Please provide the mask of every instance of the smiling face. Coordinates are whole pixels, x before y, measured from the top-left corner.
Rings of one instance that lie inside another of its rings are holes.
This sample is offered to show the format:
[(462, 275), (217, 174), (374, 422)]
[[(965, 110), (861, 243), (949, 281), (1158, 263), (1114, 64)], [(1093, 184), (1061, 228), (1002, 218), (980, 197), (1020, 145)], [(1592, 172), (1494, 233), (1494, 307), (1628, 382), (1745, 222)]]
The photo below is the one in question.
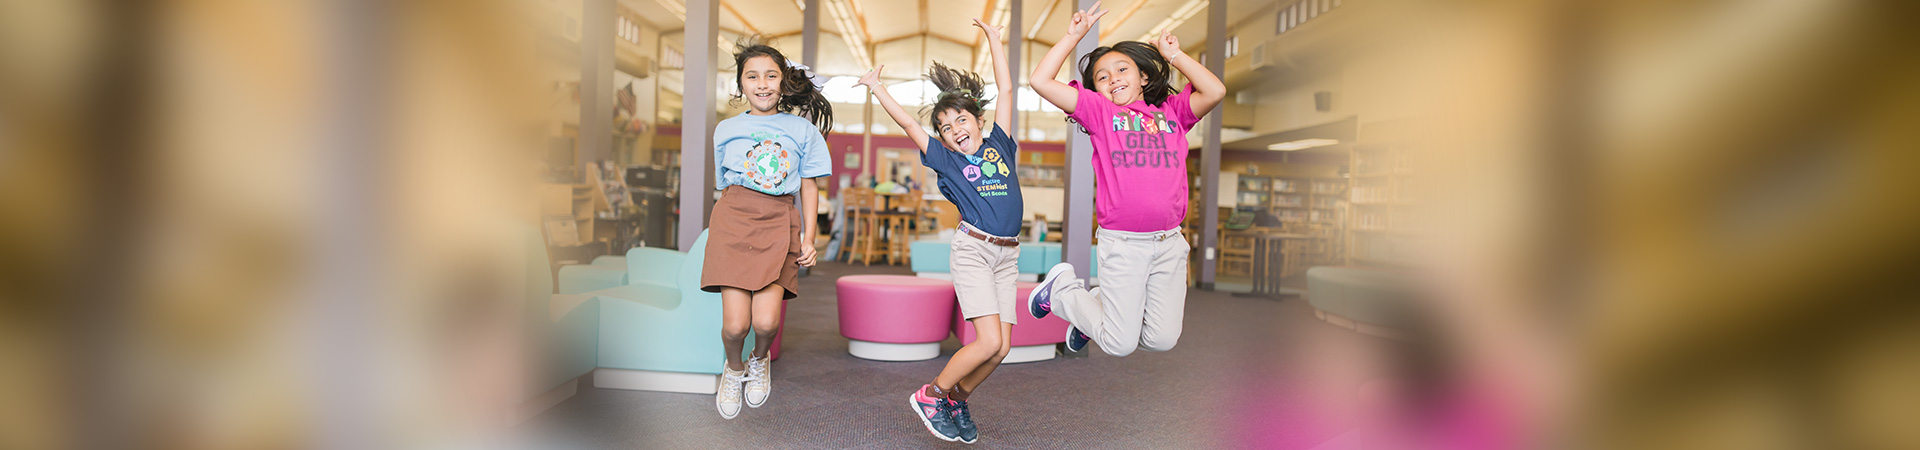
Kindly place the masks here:
[(1092, 83), (1094, 90), (1117, 105), (1125, 105), (1141, 99), (1141, 94), (1146, 81), (1133, 59), (1127, 55), (1117, 51), (1107, 53), (1096, 60), (1091, 67), (1093, 71)]
[(956, 109), (947, 108), (935, 112), (937, 131), (943, 145), (950, 149), (967, 154), (973, 154), (979, 148), (981, 137), (981, 124), (979, 118), (970, 113)]
[(751, 108), (750, 113), (758, 115), (773, 115), (781, 97), (781, 86), (784, 73), (772, 57), (763, 55), (749, 58), (741, 64), (738, 80), (742, 94), (747, 100)]

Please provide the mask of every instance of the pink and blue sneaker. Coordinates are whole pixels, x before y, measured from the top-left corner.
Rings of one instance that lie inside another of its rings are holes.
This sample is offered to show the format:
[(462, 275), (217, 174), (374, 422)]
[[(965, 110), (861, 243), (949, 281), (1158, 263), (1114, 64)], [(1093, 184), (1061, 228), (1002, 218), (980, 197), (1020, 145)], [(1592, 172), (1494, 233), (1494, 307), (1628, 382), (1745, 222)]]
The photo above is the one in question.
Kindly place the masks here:
[(971, 418), (968, 402), (963, 400), (950, 401), (953, 407), (953, 414), (959, 435), (959, 441), (964, 443), (971, 444), (977, 442), (978, 438), (978, 430), (976, 425)]
[(916, 415), (936, 438), (949, 442), (958, 441), (961, 437), (961, 432), (959, 428), (953, 403), (945, 399), (928, 397), (924, 394), (928, 386), (924, 385), (912, 394), (909, 399)]
[(1054, 306), (1051, 298), (1058, 284), (1071, 281), (1060, 281), (1073, 274), (1073, 265), (1062, 262), (1052, 267), (1040, 284), (1031, 290), (1027, 303), (1030, 314), (1036, 319), (1045, 317), (1053, 312)]

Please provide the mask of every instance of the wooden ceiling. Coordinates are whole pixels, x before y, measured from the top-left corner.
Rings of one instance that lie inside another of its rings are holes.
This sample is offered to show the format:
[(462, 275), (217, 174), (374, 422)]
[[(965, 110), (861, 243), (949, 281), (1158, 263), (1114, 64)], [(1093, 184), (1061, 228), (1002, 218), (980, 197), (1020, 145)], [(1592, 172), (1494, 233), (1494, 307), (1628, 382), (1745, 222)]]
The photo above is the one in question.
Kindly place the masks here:
[[(977, 47), (985, 44), (971, 20), (988, 17), (1010, 0), (820, 0), (822, 5), (839, 1), (851, 12), (851, 21), (864, 30), (857, 30), (853, 42), (863, 44), (871, 64), (887, 65), (889, 78), (907, 78), (936, 61), (971, 67)], [(801, 0), (721, 0), (720, 26), (725, 37), (756, 33), (775, 38), (774, 45), (798, 51), (803, 19)], [(1102, 42), (1137, 39), (1188, 4), (1205, 0), (1110, 0), (1104, 6), (1111, 11), (1102, 22)], [(1041, 46), (1050, 45), (1064, 33), (1075, 2), (1071, 0), (1023, 0), (1023, 35)], [(861, 75), (870, 62), (860, 60), (841, 35), (844, 30), (831, 15), (831, 5), (822, 13), (819, 72), (829, 75)], [(624, 9), (638, 15), (655, 27), (673, 33), (662, 38), (676, 46), (680, 44), (677, 31), (684, 27), (684, 19), (674, 11), (684, 11), (684, 0), (617, 0)], [(1206, 26), (1203, 12), (1173, 28), (1189, 48), (1204, 44)], [(1229, 18), (1242, 17), (1281, 0), (1244, 0), (1229, 3)]]

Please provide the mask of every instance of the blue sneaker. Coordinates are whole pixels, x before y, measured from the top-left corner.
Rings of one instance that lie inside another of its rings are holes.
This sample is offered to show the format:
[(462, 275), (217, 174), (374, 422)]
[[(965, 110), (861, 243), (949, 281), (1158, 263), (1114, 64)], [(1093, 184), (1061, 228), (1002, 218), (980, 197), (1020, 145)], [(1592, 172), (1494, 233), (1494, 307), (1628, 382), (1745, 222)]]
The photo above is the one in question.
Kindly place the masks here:
[(978, 438), (978, 432), (977, 427), (971, 418), (968, 402), (964, 401), (952, 401), (954, 408), (954, 417), (959, 433), (959, 441), (964, 443), (971, 444), (977, 442)]
[(1045, 317), (1053, 311), (1054, 306), (1051, 297), (1056, 287), (1062, 278), (1071, 276), (1073, 272), (1073, 266), (1063, 262), (1053, 266), (1039, 285), (1031, 290), (1027, 303), (1030, 314), (1036, 319)]
[(1067, 331), (1065, 342), (1067, 351), (1072, 352), (1080, 352), (1091, 342), (1091, 338), (1084, 334), (1076, 327), (1070, 326)]
[(924, 394), (926, 385), (911, 394), (909, 399), (915, 413), (934, 436), (942, 440), (952, 442), (960, 439), (960, 432), (956, 422), (954, 408), (951, 403), (945, 399), (940, 399), (928, 397)]

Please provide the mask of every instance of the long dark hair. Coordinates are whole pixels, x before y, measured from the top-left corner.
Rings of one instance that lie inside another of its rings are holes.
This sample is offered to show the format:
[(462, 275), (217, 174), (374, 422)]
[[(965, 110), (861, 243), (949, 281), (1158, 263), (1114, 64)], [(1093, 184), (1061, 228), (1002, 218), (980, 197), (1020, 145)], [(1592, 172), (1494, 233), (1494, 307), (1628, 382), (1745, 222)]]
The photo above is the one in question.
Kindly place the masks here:
[(1081, 57), (1079, 64), (1081, 71), (1081, 82), (1089, 89), (1093, 89), (1095, 70), (1092, 64), (1110, 52), (1118, 52), (1131, 58), (1142, 75), (1145, 84), (1142, 88), (1142, 94), (1147, 103), (1153, 106), (1161, 106), (1175, 91), (1171, 85), (1171, 70), (1169, 61), (1152, 45), (1138, 41), (1122, 41), (1110, 46), (1099, 47)]
[(793, 114), (809, 119), (824, 135), (829, 133), (833, 124), (831, 104), (804, 71), (789, 66), (787, 59), (780, 51), (766, 44), (765, 39), (759, 36), (751, 36), (736, 44), (734, 59), (736, 70), (736, 91), (731, 100), (736, 103), (744, 100), (741, 70), (748, 59), (761, 56), (770, 57), (775, 65), (782, 69), (780, 98), (775, 107), (776, 111)]
[(942, 125), (939, 115), (942, 111), (953, 110), (968, 113), (980, 118), (989, 101), (985, 99), (985, 84), (982, 78), (973, 72), (950, 68), (936, 61), (933, 66), (925, 76), (940, 92), (932, 104), (930, 117), (934, 129), (937, 134)]

